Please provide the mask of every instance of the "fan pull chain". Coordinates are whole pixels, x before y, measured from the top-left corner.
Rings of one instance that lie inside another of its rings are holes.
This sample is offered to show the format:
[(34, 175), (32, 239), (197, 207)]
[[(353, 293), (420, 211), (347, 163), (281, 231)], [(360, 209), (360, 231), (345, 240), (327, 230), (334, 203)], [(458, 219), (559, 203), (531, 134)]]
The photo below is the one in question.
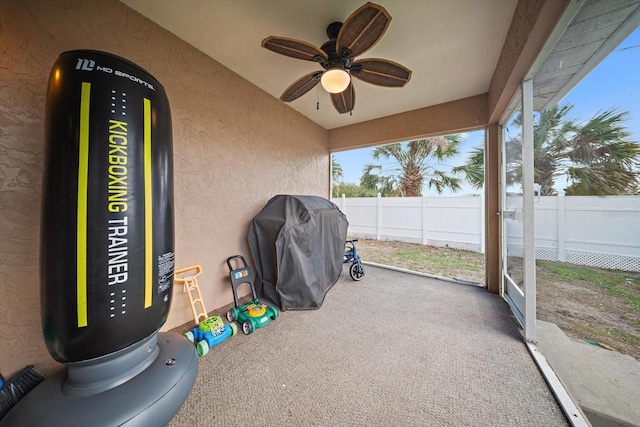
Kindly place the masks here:
[(319, 87), (317, 84), (316, 88), (317, 88), (316, 92), (316, 96), (317, 110), (319, 110)]

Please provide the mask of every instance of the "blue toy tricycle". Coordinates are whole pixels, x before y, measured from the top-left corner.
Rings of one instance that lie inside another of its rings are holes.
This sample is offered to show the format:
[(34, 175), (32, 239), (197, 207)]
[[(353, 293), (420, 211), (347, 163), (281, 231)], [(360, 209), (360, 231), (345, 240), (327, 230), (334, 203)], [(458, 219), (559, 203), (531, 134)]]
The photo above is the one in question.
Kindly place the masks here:
[(197, 342), (196, 347), (198, 355), (201, 357), (207, 354), (210, 348), (218, 344), (228, 338), (236, 334), (237, 328), (235, 324), (224, 324), (220, 316), (211, 316), (199, 323), (200, 324), (184, 334), (184, 336), (192, 342)]
[(357, 238), (352, 240), (346, 240), (343, 263), (351, 263), (349, 270), (350, 277), (355, 281), (359, 281), (364, 276), (364, 272), (359, 255), (356, 248), (355, 242), (357, 242)]

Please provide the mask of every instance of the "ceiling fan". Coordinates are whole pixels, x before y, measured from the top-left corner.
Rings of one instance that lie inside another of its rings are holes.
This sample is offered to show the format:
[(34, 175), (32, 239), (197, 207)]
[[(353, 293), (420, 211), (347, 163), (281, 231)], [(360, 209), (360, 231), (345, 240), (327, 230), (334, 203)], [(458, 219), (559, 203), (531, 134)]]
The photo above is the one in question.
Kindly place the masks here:
[(329, 40), (319, 48), (304, 41), (284, 37), (270, 36), (262, 40), (262, 47), (283, 55), (319, 63), (324, 70), (312, 72), (295, 81), (281, 94), (280, 99), (286, 102), (291, 102), (314, 88), (319, 82), (330, 94), (332, 104), (339, 113), (351, 112), (355, 105), (355, 91), (350, 76), (371, 84), (388, 87), (404, 87), (411, 78), (411, 71), (398, 63), (386, 59), (372, 58), (356, 60), (353, 59), (367, 51), (379, 41), (391, 22), (391, 15), (381, 6), (368, 2), (349, 16), (344, 23), (336, 22), (329, 24), (326, 31)]

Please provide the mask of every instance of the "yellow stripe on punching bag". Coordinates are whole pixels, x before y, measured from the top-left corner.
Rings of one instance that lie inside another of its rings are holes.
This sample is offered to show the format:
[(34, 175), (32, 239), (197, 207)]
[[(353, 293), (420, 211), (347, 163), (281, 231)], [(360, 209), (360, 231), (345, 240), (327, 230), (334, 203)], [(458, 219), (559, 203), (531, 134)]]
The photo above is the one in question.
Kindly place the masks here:
[(144, 98), (144, 180), (145, 202), (145, 303), (144, 307), (148, 308), (152, 305), (153, 275), (153, 256), (152, 201), (152, 179), (151, 134), (151, 104), (149, 99)]
[(77, 197), (77, 273), (76, 281), (77, 295), (77, 323), (78, 327), (84, 327), (88, 325), (87, 314), (87, 210), (88, 188), (89, 138), (89, 122), (90, 100), (91, 84), (83, 81), (81, 90), (79, 144), (78, 186)]

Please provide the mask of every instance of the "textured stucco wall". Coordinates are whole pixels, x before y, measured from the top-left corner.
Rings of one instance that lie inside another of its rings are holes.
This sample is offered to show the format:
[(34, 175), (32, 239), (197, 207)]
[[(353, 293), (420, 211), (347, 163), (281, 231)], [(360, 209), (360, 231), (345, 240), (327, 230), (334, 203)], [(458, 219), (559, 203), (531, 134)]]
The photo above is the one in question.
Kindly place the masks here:
[(484, 127), (487, 122), (487, 98), (484, 94), (384, 117), (378, 119), (329, 130), (329, 148), (333, 151), (371, 146), (385, 143), (422, 138), (423, 137), (478, 129)]
[[(56, 365), (45, 349), (41, 331), (39, 291), (39, 254), (40, 208), (43, 162), (44, 104), (49, 70), (61, 52), (74, 49), (97, 49), (123, 56), (146, 69), (164, 85), (171, 105), (173, 124), (176, 220), (176, 268), (200, 263), (204, 270), (199, 282), (208, 311), (232, 302), (225, 258), (235, 254), (250, 255), (246, 239), (249, 222), (271, 196), (278, 194), (313, 194), (327, 197), (329, 189), (329, 164), (327, 132), (282, 103), (119, 2), (112, 0), (3, 0), (0, 5), (0, 372), (7, 376), (29, 363), (50, 372)], [(179, 287), (174, 287), (174, 299), (165, 330), (193, 319), (186, 297)]]
[(489, 122), (493, 124), (498, 123), (511, 100), (518, 90), (519, 86), (540, 53), (546, 41), (553, 30), (571, 0), (519, 0), (493, 76), (488, 94), (488, 104)]

